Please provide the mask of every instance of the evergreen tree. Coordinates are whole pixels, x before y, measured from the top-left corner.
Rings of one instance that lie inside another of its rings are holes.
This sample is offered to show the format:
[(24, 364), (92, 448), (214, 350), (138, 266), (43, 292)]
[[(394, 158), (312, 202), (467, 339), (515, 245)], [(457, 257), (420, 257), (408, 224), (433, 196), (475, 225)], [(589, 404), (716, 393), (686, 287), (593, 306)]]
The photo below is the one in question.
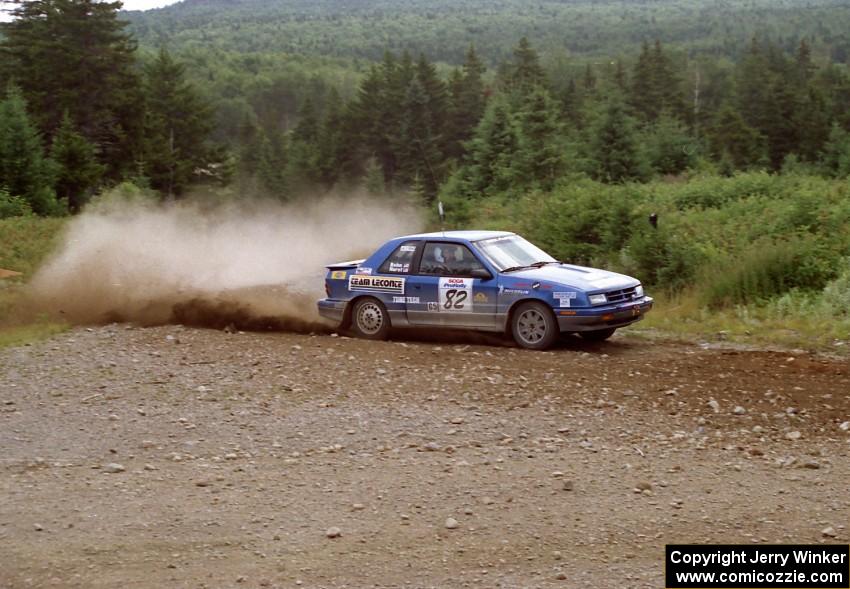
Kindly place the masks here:
[(446, 153), (449, 158), (460, 159), (465, 152), (463, 144), (471, 138), (474, 129), (482, 117), (486, 103), (485, 89), (483, 79), (485, 68), (479, 59), (473, 46), (469, 46), (462, 71), (456, 69), (452, 76), (449, 89), (451, 95), (446, 134), (447, 138)]
[(132, 168), (140, 147), (142, 115), (140, 84), (134, 69), (135, 43), (124, 30), (126, 24), (117, 18), (121, 2), (102, 2), (95, 0), (19, 0), (12, 12), (14, 19), (4, 27), (4, 34), (0, 46), (0, 68), (20, 85), (24, 96), (37, 117), (38, 126), (50, 137), (60, 125), (65, 112), (69, 113), (79, 133), (94, 145), (101, 161), (108, 166), (110, 177), (117, 178)]
[(287, 161), (288, 169), (287, 175), (293, 184), (292, 188), (299, 192), (322, 182), (323, 176), (323, 170), (320, 160), (319, 143), (319, 121), (312, 101), (308, 99), (303, 104), (298, 114), (298, 121), (291, 134)]
[(145, 67), (145, 90), (146, 97), (145, 120), (144, 167), (152, 187), (170, 196), (178, 195), (188, 186), (196, 172), (209, 173), (209, 167), (219, 155), (207, 140), (212, 128), (212, 114), (210, 105), (185, 77), (185, 66), (172, 58), (166, 49), (162, 47), (156, 59)]
[(40, 135), (28, 116), (26, 102), (17, 88), (10, 86), (4, 100), (0, 101), (0, 188), (11, 196), (24, 199), (32, 210), (39, 215), (49, 215), (61, 212), (53, 191), (53, 174), (51, 162), (45, 159)]
[(290, 196), (290, 185), (287, 173), (288, 163), (286, 148), (286, 137), (281, 133), (275, 133), (270, 137), (260, 130), (259, 139), (259, 146), (257, 160), (257, 176), (264, 189), (280, 200), (288, 200)]
[(510, 92), (528, 93), (538, 86), (545, 86), (549, 83), (546, 74), (539, 61), (538, 54), (531, 46), (527, 38), (523, 37), (513, 51), (513, 60), (504, 70), (502, 83)]
[(681, 82), (675, 72), (674, 65), (663, 49), (661, 42), (657, 40), (652, 48), (645, 42), (642, 46), (641, 53), (636, 64), (632, 78), (631, 98), (630, 102), (636, 114), (642, 119), (648, 121), (654, 121), (658, 118), (662, 111), (666, 110), (684, 119), (686, 110), (681, 89)]
[(696, 142), (682, 123), (668, 112), (662, 112), (645, 139), (649, 161), (652, 167), (657, 173), (667, 175), (678, 174), (686, 170), (695, 163), (696, 147)]
[(767, 159), (766, 140), (757, 130), (749, 126), (738, 111), (728, 104), (718, 113), (716, 120), (708, 132), (709, 139), (714, 153), (718, 158), (724, 158), (736, 169), (744, 169), (766, 163)]
[(505, 98), (498, 96), (491, 99), (469, 143), (467, 161), (463, 169), (462, 178), (463, 189), (466, 194), (473, 197), (503, 191), (513, 187), (518, 173), (515, 164), (518, 147), (518, 141), (508, 103)]
[(50, 156), (56, 167), (56, 192), (59, 197), (65, 199), (71, 212), (78, 212), (99, 183), (105, 171), (105, 166), (98, 163), (94, 148), (85, 138), (76, 131), (68, 114), (66, 113), (59, 128), (54, 136), (51, 148)]
[(823, 163), (828, 173), (833, 176), (841, 178), (850, 176), (850, 134), (838, 125), (834, 124), (831, 130), (828, 141), (824, 147), (823, 158)]
[(518, 113), (519, 133), (519, 143), (518, 164), (522, 169), (524, 178), (527, 182), (536, 184), (545, 190), (550, 190), (563, 171), (564, 161), (562, 149), (558, 142), (561, 132), (556, 105), (547, 91), (538, 87), (524, 102), (522, 110)]
[(627, 114), (625, 105), (620, 97), (613, 95), (607, 102), (591, 128), (589, 147), (590, 171), (592, 176), (601, 181), (615, 183), (643, 179), (646, 174), (646, 163), (638, 148), (634, 120)]

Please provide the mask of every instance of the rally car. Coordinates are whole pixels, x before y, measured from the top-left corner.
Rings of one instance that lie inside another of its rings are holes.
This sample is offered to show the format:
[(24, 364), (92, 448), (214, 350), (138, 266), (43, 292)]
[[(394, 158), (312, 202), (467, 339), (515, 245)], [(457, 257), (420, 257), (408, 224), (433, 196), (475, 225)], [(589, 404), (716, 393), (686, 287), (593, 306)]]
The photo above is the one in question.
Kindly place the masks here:
[(607, 339), (618, 329), (640, 320), (652, 308), (653, 298), (646, 296), (639, 280), (624, 275), (560, 262), (520, 236), (509, 232), (483, 231), (447, 231), (406, 236), (390, 240), (366, 259), (328, 265), (325, 286), (327, 297), (318, 301), (319, 314), (345, 329), (351, 329), (357, 336), (369, 339), (386, 339), (391, 327), (444, 327), (510, 333), (520, 347), (541, 350), (553, 345), (561, 333), (577, 333), (589, 340), (600, 341)]

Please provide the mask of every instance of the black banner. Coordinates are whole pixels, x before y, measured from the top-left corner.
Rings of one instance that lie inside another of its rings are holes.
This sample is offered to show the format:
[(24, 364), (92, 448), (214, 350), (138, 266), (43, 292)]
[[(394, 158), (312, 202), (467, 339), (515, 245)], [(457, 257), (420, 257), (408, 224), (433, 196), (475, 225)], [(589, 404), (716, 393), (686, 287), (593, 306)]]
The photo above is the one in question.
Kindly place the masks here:
[(850, 546), (846, 545), (666, 545), (665, 580), (667, 589), (697, 589), (710, 588), (750, 589), (850, 589)]

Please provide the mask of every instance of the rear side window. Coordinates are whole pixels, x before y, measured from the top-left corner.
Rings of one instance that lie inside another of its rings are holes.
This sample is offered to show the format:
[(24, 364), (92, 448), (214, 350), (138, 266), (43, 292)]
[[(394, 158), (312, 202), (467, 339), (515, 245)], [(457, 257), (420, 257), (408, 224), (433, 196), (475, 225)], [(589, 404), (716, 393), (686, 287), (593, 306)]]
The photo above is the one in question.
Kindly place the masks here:
[(428, 242), (424, 249), (419, 269), (419, 274), (425, 274), (443, 276), (470, 276), (473, 271), (485, 268), (472, 253), (469, 248), (462, 244), (437, 242)]
[(406, 274), (410, 272), (413, 259), (416, 251), (417, 245), (417, 241), (410, 241), (401, 244), (387, 259), (379, 269), (379, 273), (400, 274)]

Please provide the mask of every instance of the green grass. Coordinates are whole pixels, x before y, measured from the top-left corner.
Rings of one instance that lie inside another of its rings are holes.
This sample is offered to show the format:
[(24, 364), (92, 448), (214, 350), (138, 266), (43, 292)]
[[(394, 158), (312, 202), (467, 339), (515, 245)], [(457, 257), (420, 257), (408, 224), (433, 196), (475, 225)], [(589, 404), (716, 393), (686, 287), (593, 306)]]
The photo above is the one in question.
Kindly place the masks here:
[(699, 293), (689, 292), (676, 295), (657, 295), (655, 307), (643, 321), (628, 330), (638, 335), (657, 334), (661, 336), (682, 340), (724, 341), (759, 346), (778, 346), (786, 348), (799, 348), (845, 354), (850, 354), (850, 316), (835, 316), (828, 307), (820, 305), (817, 299), (798, 294), (793, 294), (764, 305), (743, 305), (721, 309), (709, 309), (701, 303)]
[(56, 246), (66, 222), (66, 218), (45, 218), (33, 216), (0, 219), (0, 268), (21, 272), (24, 280), (29, 279), (44, 259)]
[(30, 216), (0, 219), (0, 268), (21, 272), (22, 276), (9, 279), (0, 279), (0, 348), (19, 345), (45, 339), (68, 329), (70, 325), (43, 317), (34, 317), (21, 311), (22, 286), (25, 281), (32, 277), (39, 266), (57, 245), (66, 222), (66, 218), (45, 218)]

